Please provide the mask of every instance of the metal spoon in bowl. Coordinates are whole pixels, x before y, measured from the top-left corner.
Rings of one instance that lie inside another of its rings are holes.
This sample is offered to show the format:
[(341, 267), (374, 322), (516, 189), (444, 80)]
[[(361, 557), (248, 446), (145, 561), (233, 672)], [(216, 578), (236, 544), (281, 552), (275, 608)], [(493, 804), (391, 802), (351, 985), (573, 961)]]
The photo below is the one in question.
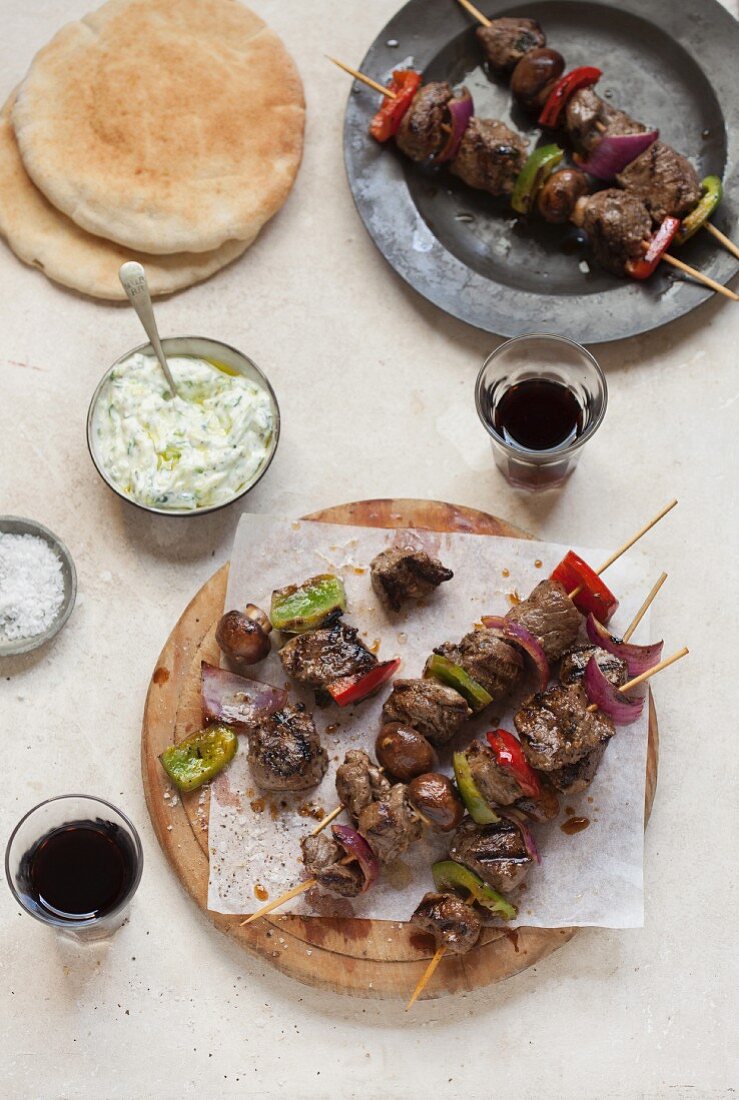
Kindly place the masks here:
[(162, 347), (156, 323), (150, 294), (144, 268), (139, 262), (130, 261), (123, 264), (119, 270), (119, 278), (125, 292), (139, 319), (151, 343), (173, 396), (180, 396), (171, 374), (167, 360)]

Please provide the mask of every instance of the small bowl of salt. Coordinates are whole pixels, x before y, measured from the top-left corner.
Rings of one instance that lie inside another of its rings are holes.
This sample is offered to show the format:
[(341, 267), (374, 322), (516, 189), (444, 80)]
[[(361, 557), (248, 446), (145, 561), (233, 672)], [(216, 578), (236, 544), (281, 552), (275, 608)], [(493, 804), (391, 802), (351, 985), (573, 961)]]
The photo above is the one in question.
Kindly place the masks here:
[(68, 549), (51, 531), (36, 521), (14, 516), (0, 516), (0, 657), (27, 653), (45, 644), (61, 630), (72, 611), (76, 595), (76, 570)]

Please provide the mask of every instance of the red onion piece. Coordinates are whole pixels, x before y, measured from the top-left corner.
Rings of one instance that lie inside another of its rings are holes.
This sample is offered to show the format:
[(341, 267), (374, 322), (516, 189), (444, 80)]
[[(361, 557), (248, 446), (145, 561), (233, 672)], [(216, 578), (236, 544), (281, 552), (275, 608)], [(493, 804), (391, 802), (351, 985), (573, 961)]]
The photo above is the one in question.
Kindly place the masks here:
[(655, 141), (659, 136), (659, 130), (654, 130), (650, 132), (624, 135), (606, 135), (600, 142), (587, 160), (580, 160), (578, 166), (588, 174), (602, 180), (611, 180)]
[(364, 876), (364, 882), (361, 893), (366, 892), (378, 877), (380, 868), (379, 860), (365, 838), (357, 831), (349, 826), (333, 824), (331, 829), (336, 840), (343, 849), (357, 860)]
[(202, 661), (201, 668), (201, 699), (204, 720), (220, 721), (243, 729), (250, 727), (257, 719), (270, 715), (284, 706), (287, 696), (286, 690), (245, 678)]
[(585, 671), (584, 682), (587, 693), (591, 701), (617, 725), (628, 725), (641, 715), (644, 704), (644, 698), (635, 698), (627, 697), (606, 678), (599, 666), (594, 655), (589, 661)]
[(507, 807), (508, 808), (498, 810), (499, 815), (512, 821), (519, 828), (527, 851), (530, 856), (536, 863), (541, 864), (542, 860), (532, 833), (524, 816), (514, 809)]
[(503, 617), (497, 616), (483, 616), (482, 621), (484, 626), (490, 629), (501, 630), (506, 638), (520, 646), (531, 659), (537, 671), (539, 690), (544, 692), (550, 680), (550, 670), (547, 658), (537, 638), (521, 625)]
[(434, 158), (434, 163), (439, 164), (445, 163), (453, 159), (457, 154), (462, 140), (474, 110), (473, 100), (467, 89), (463, 88), (461, 92), (448, 103), (451, 126), (451, 131), (443, 148)]
[(636, 645), (624, 642), (612, 636), (606, 629), (591, 613), (586, 620), (586, 631), (591, 642), (623, 660), (627, 666), (630, 676), (636, 676), (655, 666), (660, 660), (664, 644), (662, 641), (649, 645)]

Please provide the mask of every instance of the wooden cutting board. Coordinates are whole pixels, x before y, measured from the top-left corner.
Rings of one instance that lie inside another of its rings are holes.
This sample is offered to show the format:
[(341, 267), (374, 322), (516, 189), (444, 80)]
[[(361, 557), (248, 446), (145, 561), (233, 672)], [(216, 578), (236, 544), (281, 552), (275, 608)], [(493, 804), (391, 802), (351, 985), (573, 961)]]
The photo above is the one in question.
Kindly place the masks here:
[[(146, 701), (141, 741), (143, 781), (148, 808), (158, 840), (184, 887), (217, 928), (233, 937), (244, 948), (259, 955), (286, 974), (302, 982), (340, 993), (379, 998), (408, 998), (434, 951), (434, 939), (405, 923), (276, 914), (240, 928), (241, 917), (207, 911), (208, 861), (208, 791), (173, 797), (157, 756), (169, 745), (201, 726), (200, 693), (200, 661), (218, 663), (219, 653), (214, 639), (215, 625), (223, 612), (229, 565), (222, 566), (196, 594), (171, 633), (154, 670)], [(577, 929), (520, 928), (516, 930), (485, 929), (477, 946), (465, 956), (445, 955), (423, 997), (433, 998), (498, 982), (534, 964), (570, 940)], [(533, 537), (487, 513), (439, 502), (408, 499), (382, 499), (342, 505), (305, 517), (319, 522), (387, 528), (413, 528), (519, 538)], [(658, 728), (651, 694), (645, 813), (648, 818), (657, 786)]]

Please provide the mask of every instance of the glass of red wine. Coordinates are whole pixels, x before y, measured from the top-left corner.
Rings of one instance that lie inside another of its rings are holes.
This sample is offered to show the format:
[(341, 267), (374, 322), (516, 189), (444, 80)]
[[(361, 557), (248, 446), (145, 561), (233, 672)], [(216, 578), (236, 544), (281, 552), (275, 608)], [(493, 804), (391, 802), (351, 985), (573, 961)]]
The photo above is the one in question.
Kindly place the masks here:
[(134, 826), (122, 811), (102, 799), (81, 795), (65, 795), (42, 802), (23, 817), (11, 835), (6, 852), (6, 878), (17, 900), (30, 915), (45, 924), (81, 939), (98, 939), (107, 937), (120, 926), (141, 878), (143, 863), (141, 842)]
[(496, 465), (512, 486), (532, 491), (554, 488), (561, 485), (574, 469), (584, 445), (594, 434), (604, 418), (607, 405), (607, 384), (604, 374), (593, 356), (583, 347), (566, 338), (550, 334), (528, 334), (504, 342), (485, 361), (476, 381), (476, 400), (478, 415), (490, 436)]

